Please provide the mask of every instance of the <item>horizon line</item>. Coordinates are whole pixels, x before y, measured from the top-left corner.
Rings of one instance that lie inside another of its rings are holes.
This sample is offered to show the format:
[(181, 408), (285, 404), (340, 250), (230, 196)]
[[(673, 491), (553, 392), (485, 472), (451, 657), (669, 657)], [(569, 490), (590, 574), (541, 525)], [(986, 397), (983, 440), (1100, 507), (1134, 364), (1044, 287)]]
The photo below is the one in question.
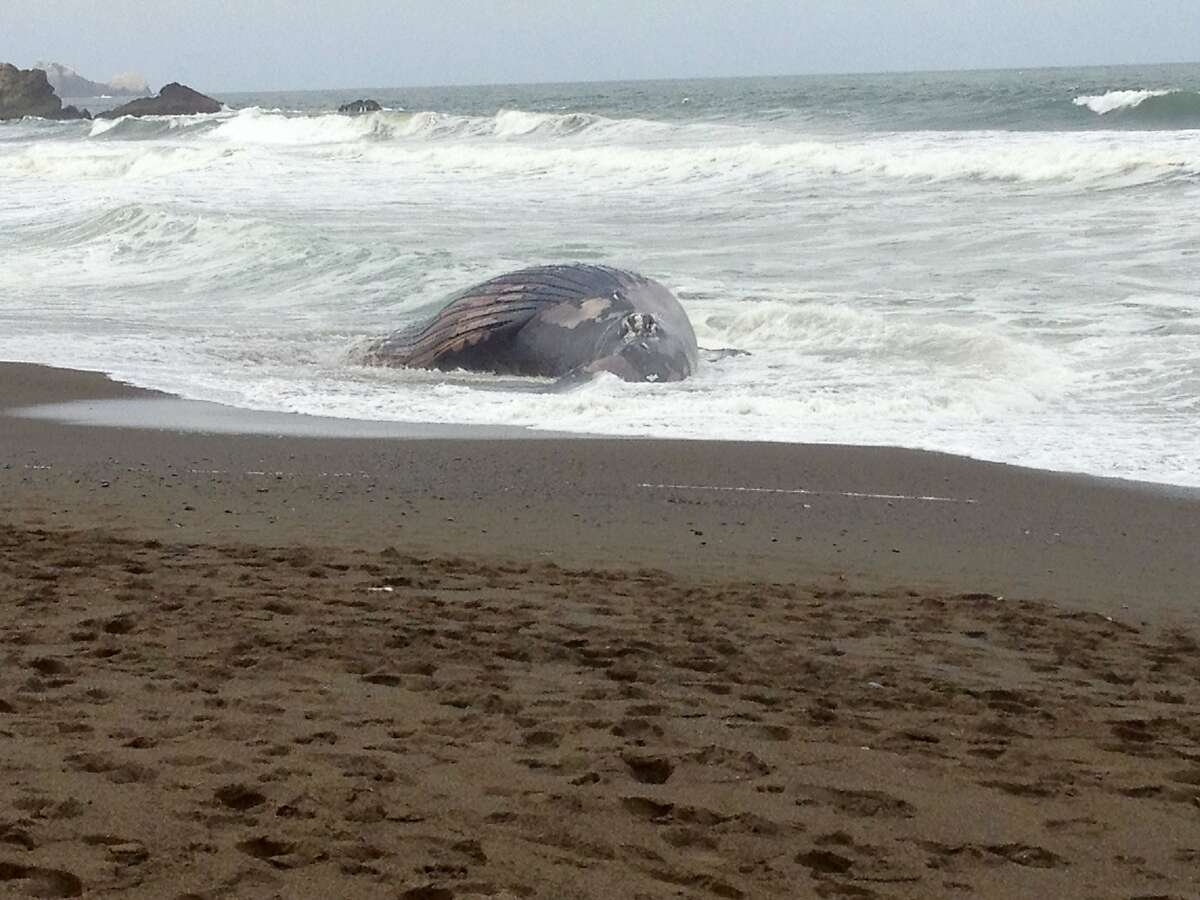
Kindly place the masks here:
[[(688, 81), (706, 81), (834, 77), (863, 77), (893, 75), (1045, 71), (1108, 68), (1141, 68), (1200, 65), (1200, 59), (1151, 62), (1113, 63), (1092, 63), (1069, 65), (989, 66), (960, 68), (946, 67), (844, 71), (785, 72), (764, 74), (682, 75), (652, 77), (478, 82), (474, 81), (385, 85), (342, 85), (315, 87), (266, 88), (205, 88), (213, 92), (233, 94), (332, 91), (398, 90), (423, 90), (447, 88), (566, 86), (586, 84), (615, 84), (662, 83)], [(162, 81), (158, 89), (162, 86), (178, 79)], [(42, 60), (65, 66), (69, 64), (49, 60)]]

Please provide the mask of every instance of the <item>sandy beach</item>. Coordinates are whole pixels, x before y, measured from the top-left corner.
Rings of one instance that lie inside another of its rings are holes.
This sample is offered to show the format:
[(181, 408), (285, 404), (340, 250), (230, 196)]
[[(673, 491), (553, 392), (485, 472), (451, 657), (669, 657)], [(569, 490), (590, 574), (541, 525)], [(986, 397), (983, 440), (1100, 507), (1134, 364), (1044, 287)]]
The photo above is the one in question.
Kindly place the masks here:
[(0, 692), (0, 891), (16, 896), (534, 898), (681, 897), (1195, 897), (1200, 890), (1200, 498), (1185, 490), (1044, 472), (919, 451), (855, 447), (563, 438), (431, 429), (383, 435), (345, 423), (298, 420), (290, 432), (262, 417), (206, 412), (87, 373), (0, 363), (0, 634), (5, 646)]

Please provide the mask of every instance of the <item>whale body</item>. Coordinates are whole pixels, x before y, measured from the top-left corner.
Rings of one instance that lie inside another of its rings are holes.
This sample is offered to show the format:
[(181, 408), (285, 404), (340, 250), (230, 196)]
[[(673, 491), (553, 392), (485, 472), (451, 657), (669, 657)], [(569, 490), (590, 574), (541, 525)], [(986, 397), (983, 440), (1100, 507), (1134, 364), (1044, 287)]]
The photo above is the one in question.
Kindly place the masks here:
[(695, 372), (699, 357), (695, 333), (685, 311), (671, 292), (659, 282), (630, 271), (592, 264), (564, 264), (532, 267), (498, 276), (453, 295), (431, 319), (395, 332), (367, 346), (363, 360), (369, 364), (558, 378), (572, 380), (607, 371), (629, 382), (680, 381)]

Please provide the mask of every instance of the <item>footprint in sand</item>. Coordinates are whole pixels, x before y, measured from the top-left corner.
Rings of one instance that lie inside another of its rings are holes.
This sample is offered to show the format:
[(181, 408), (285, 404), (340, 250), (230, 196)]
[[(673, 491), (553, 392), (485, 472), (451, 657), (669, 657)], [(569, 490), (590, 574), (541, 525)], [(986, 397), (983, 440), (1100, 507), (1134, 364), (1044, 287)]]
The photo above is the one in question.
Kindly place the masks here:
[(670, 759), (664, 756), (652, 756), (626, 752), (621, 756), (634, 780), (640, 783), (658, 785), (666, 783), (674, 772), (674, 765)]
[(96, 752), (81, 752), (67, 756), (66, 761), (72, 768), (86, 773), (101, 774), (111, 782), (115, 784), (145, 783), (154, 781), (158, 775), (155, 770), (139, 763), (122, 761), (108, 754)]
[(69, 871), (33, 866), (27, 866), (0, 860), (0, 883), (15, 889), (30, 897), (55, 898), (66, 898), (83, 896), (83, 885), (80, 879)]
[(248, 855), (266, 862), (277, 868), (293, 868), (296, 864), (296, 860), (289, 858), (296, 852), (296, 844), (288, 841), (278, 841), (266, 836), (259, 836), (239, 842), (235, 845), (238, 850)]
[(1021, 866), (1037, 868), (1056, 868), (1068, 865), (1067, 861), (1058, 855), (1042, 847), (1016, 843), (985, 845), (970, 844), (950, 845), (930, 841), (920, 842), (924, 848), (934, 854), (934, 858), (930, 862), (931, 867), (938, 868), (947, 865), (953, 860), (962, 859), (979, 863), (994, 862), (1003, 860)]
[(850, 816), (872, 818), (911, 818), (917, 813), (914, 805), (905, 800), (882, 791), (849, 790), (813, 785), (802, 785), (797, 788), (804, 796), (796, 801), (798, 805), (806, 805), (813, 802), (822, 803), (832, 806), (839, 812)]
[(214, 795), (215, 800), (227, 808), (237, 811), (246, 811), (262, 804), (266, 801), (265, 795), (243, 784), (230, 784), (217, 789)]

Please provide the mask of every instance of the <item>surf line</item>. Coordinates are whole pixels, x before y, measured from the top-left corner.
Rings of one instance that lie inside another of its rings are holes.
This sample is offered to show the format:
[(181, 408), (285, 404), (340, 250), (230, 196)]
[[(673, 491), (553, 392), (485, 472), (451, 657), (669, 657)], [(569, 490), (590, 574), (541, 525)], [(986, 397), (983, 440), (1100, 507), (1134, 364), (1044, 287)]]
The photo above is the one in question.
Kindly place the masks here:
[(681, 484), (639, 483), (637, 487), (645, 489), (752, 493), (815, 496), (835, 496), (855, 498), (928, 502), (974, 504), (979, 501), (972, 498), (960, 498), (936, 496), (894, 494), (848, 491), (832, 491), (797, 488), (773, 488), (745, 486), (695, 485)]

